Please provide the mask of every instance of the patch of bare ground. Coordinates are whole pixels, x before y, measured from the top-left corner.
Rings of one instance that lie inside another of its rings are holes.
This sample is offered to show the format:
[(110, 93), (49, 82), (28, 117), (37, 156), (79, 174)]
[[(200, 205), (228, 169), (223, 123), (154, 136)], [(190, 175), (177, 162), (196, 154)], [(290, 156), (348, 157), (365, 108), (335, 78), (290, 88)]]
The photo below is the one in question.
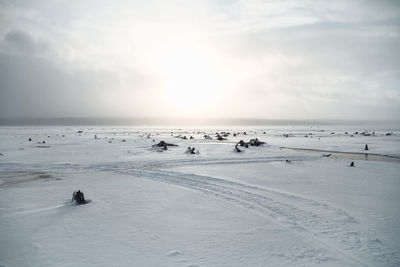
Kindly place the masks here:
[(23, 183), (35, 181), (44, 181), (57, 180), (61, 180), (61, 178), (57, 177), (56, 177), (52, 174), (46, 172), (36, 171), (0, 171), (0, 179), (1, 177), (0, 187), (6, 187), (16, 185)]

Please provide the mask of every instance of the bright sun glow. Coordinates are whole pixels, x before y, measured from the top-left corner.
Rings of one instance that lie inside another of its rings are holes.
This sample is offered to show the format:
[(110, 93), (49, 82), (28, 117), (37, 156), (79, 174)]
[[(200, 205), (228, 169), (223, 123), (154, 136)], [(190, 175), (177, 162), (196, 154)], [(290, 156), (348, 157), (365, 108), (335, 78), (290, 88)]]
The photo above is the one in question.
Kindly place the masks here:
[(160, 64), (160, 68), (164, 83), (163, 89), (166, 100), (179, 110), (191, 113), (197, 113), (205, 111), (210, 105), (216, 102), (225, 85), (224, 79), (222, 73), (218, 69), (213, 58), (208, 54), (191, 46), (180, 46), (172, 49), (166, 53), (165, 57), (163, 57)]

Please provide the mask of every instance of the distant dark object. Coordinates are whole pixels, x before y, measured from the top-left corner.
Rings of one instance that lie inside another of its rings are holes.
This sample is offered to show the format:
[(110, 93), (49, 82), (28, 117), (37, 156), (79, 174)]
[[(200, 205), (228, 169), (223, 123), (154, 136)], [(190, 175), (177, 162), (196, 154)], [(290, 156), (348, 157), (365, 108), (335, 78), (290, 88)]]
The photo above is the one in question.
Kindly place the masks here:
[(291, 163), (291, 160), (286, 159), (287, 164), (288, 163)]
[(224, 140), (228, 140), (222, 136), (221, 135), (217, 133), (217, 140), (221, 141)]
[(205, 134), (204, 137), (205, 139), (210, 140), (213, 138), (210, 136)]
[(0, 156), (4, 156), (4, 154), (2, 153), (0, 153)]
[(323, 154), (322, 157), (329, 157), (333, 154), (327, 153), (329, 154)]
[(95, 133), (94, 139), (98, 139), (97, 135)]
[(353, 161), (352, 161), (350, 165), (350, 167), (355, 167), (355, 165)]
[(190, 136), (190, 139), (194, 139), (194, 137), (192, 136)]
[(42, 140), (42, 144), (45, 144), (47, 142), (43, 141)]
[(79, 130), (78, 133), (80, 133), (80, 134), (84, 132), (81, 130)]
[[(190, 154), (196, 154), (195, 149), (195, 147), (192, 147), (192, 149), (189, 145), (185, 153)], [(197, 153), (199, 153), (198, 150)]]
[(28, 141), (32, 141), (32, 138), (29, 138)]
[(238, 153), (243, 151), (238, 148), (238, 144), (236, 144), (234, 148), (234, 152), (238, 152)]
[(364, 150), (368, 151), (369, 149), (367, 144), (366, 143)]
[(250, 146), (260, 146), (266, 143), (261, 141), (259, 141), (256, 137), (255, 139), (251, 139), (249, 142)]
[(76, 190), (73, 194), (71, 202), (75, 201), (76, 205), (79, 205), (86, 204), (86, 203), (83, 192), (82, 193), (79, 189), (77, 192)]
[(371, 136), (371, 134), (366, 131), (361, 133), (360, 134), (360, 135), (365, 136)]
[(386, 136), (391, 136), (392, 134), (393, 133), (390, 132), (386, 133)]
[(248, 148), (248, 143), (243, 141), (244, 140), (240, 140), (238, 143), (239, 145), (243, 147), (243, 146), (247, 148)]
[(126, 140), (124, 139), (122, 139), (122, 142), (126, 142)]
[(175, 144), (166, 143), (165, 141), (161, 141), (157, 144), (153, 145), (153, 147), (164, 147), (162, 148), (169, 146), (179, 146)]
[(205, 139), (210, 140), (212, 139), (212, 137), (206, 134), (204, 136)]
[(257, 139), (259, 138), (254, 138), (256, 139), (252, 139), (248, 142), (245, 142), (242, 140), (239, 141), (238, 144), (239, 145), (243, 147), (243, 146), (247, 148), (250, 146), (248, 145), (253, 146), (261, 146), (266, 143), (259, 140)]

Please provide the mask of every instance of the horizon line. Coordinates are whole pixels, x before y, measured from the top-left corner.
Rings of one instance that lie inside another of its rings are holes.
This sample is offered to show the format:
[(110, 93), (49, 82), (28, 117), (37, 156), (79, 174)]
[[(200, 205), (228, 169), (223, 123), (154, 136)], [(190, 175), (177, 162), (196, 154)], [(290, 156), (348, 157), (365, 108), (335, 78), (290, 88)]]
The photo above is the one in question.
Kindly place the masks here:
[(0, 126), (80, 126), (84, 125), (91, 126), (154, 126), (158, 125), (163, 126), (182, 125), (186, 126), (191, 125), (199, 125), (203, 126), (208, 125), (212, 126), (221, 125), (230, 125), (234, 126), (239, 125), (247, 126), (278, 125), (307, 125), (330, 124), (351, 124), (355, 123), (366, 124), (376, 124), (395, 123), (400, 125), (400, 120), (390, 119), (303, 119), (282, 119), (260, 118), (200, 118), (196, 117), (192, 118), (184, 117), (123, 117), (116, 116), (102, 117), (98, 116), (94, 117), (89, 116), (81, 117), (72, 117), (0, 117)]

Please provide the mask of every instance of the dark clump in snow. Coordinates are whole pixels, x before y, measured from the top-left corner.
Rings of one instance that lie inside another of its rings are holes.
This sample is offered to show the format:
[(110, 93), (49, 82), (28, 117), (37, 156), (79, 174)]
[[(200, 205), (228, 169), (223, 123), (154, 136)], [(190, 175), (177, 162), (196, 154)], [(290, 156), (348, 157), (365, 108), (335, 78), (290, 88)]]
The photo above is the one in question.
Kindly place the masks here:
[(77, 192), (76, 190), (73, 194), (71, 202), (73, 202), (77, 205), (87, 204), (88, 202), (85, 200), (83, 192), (82, 193), (79, 189)]
[(212, 140), (212, 137), (209, 135), (204, 135), (204, 138), (208, 140)]
[(216, 135), (217, 139), (217, 140), (222, 141), (223, 140), (227, 140), (227, 138), (225, 138), (219, 134)]
[(252, 139), (248, 142), (246, 142), (242, 140), (239, 141), (237, 145), (241, 145), (240, 146), (248, 148), (250, 146), (261, 146), (265, 144), (266, 143), (259, 140), (256, 138), (254, 139)]
[(160, 147), (169, 146), (177, 146), (179, 145), (168, 143), (165, 142), (165, 141), (161, 141), (157, 144), (153, 145), (154, 146)]
[(185, 152), (187, 154), (198, 154), (201, 153), (197, 150), (196, 152), (195, 147), (192, 147), (188, 146)]
[(243, 151), (238, 148), (238, 144), (236, 144), (234, 148), (234, 152), (238, 152), (238, 153)]
[(251, 139), (249, 142), (250, 146), (261, 146), (266, 143), (261, 141), (259, 141), (256, 137), (255, 139)]
[(247, 146), (249, 146), (247, 142), (245, 142), (242, 140), (241, 139), (238, 143), (239, 145), (243, 147), (243, 146), (247, 148), (249, 147)]

